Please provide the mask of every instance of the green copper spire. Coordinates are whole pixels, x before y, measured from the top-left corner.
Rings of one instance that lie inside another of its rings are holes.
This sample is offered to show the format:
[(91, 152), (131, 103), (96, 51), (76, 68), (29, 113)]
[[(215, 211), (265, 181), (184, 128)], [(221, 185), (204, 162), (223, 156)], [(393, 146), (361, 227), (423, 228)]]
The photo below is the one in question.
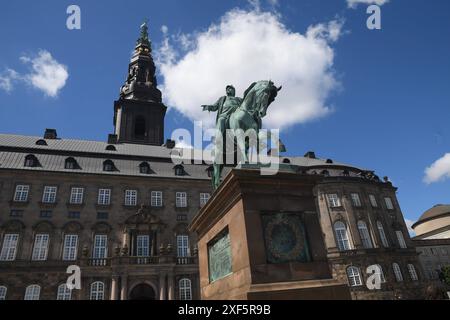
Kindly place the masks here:
[(141, 47), (142, 46), (146, 47), (150, 49), (151, 47), (151, 43), (149, 39), (148, 32), (147, 20), (144, 20), (143, 24), (140, 27), (140, 36), (138, 40), (137, 41), (137, 47)]

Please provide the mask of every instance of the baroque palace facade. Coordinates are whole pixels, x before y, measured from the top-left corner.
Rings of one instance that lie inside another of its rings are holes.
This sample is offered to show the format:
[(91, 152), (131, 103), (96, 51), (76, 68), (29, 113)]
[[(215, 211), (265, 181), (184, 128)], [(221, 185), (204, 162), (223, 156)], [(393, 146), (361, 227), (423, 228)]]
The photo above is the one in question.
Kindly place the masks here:
[[(189, 232), (188, 225), (201, 207), (207, 203), (211, 195), (210, 166), (206, 163), (194, 164), (187, 161), (175, 166), (170, 158), (174, 154), (190, 159), (192, 150), (178, 149), (170, 139), (164, 143), (164, 120), (166, 109), (157, 86), (150, 42), (144, 25), (129, 66), (128, 77), (114, 106), (114, 134), (109, 135), (107, 142), (59, 139), (55, 130), (47, 129), (43, 137), (0, 134), (0, 300), (72, 299), (111, 300), (146, 299), (200, 299), (200, 293), (196, 241), (196, 235)], [(321, 178), (314, 191), (316, 208), (330, 269), (334, 278), (349, 285), (353, 299), (413, 299), (423, 297), (424, 277), (414, 244), (410, 239), (396, 195), (396, 190), (387, 179), (381, 180), (371, 171), (325, 159), (318, 159), (312, 151), (302, 157), (282, 157), (280, 161), (304, 174)], [(71, 264), (81, 267), (82, 290), (69, 291), (65, 284), (68, 277), (66, 270)], [(371, 265), (379, 265), (382, 269), (380, 290), (368, 290), (366, 268)]]

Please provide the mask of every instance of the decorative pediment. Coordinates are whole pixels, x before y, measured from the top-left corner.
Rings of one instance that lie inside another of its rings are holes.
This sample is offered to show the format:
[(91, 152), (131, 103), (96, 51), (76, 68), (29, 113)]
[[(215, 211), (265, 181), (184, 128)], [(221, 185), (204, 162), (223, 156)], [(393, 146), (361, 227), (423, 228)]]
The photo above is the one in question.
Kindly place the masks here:
[(96, 223), (92, 228), (92, 231), (93, 229), (95, 233), (102, 234), (108, 234), (112, 231), (112, 227), (108, 224), (104, 222), (98, 222), (100, 223)]
[(125, 222), (126, 225), (154, 225), (156, 226), (162, 224), (161, 219), (158, 217), (150, 213), (150, 209), (148, 206), (142, 205), (138, 211), (137, 212), (137, 213), (128, 218)]
[(178, 223), (173, 229), (174, 233), (177, 235), (185, 234), (189, 234), (188, 228), (188, 224), (186, 223)]
[(83, 228), (83, 226), (78, 222), (72, 221), (70, 222), (69, 222), (63, 226), (63, 229), (65, 233), (79, 233)]
[(36, 232), (50, 233), (54, 230), (54, 226), (51, 222), (47, 221), (41, 221), (43, 222), (39, 222), (33, 226), (33, 230)]
[(18, 220), (12, 220), (5, 223), (2, 228), (3, 228), (5, 232), (21, 232), (24, 228), (25, 230), (25, 226), (23, 222)]

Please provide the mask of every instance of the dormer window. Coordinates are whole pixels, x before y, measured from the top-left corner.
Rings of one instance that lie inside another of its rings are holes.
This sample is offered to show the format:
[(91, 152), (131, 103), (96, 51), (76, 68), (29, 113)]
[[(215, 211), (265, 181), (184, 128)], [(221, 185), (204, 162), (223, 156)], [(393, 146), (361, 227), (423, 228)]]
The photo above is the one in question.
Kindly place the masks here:
[(178, 176), (183, 176), (185, 173), (184, 167), (181, 165), (177, 165), (174, 167), (175, 173), (175, 175)]
[(284, 159), (283, 160), (283, 164), (290, 164), (291, 163), (290, 159), (286, 158)]
[(211, 178), (213, 174), (214, 169), (213, 166), (208, 166), (208, 168), (206, 169), (208, 177)]
[(330, 175), (329, 171), (328, 170), (324, 170), (320, 173), (323, 175), (327, 177), (331, 176)]
[(108, 145), (105, 149), (105, 150), (110, 151), (117, 151), (116, 147), (113, 145)]
[(114, 161), (108, 160), (107, 160), (103, 162), (103, 171), (110, 172), (112, 172), (116, 170), (116, 168), (113, 162)]
[(38, 160), (35, 155), (29, 154), (31, 155), (27, 155), (25, 158), (24, 166), (27, 167), (37, 167), (39, 164)]
[(150, 165), (146, 162), (142, 162), (139, 166), (140, 173), (143, 174), (150, 174)]
[(78, 169), (80, 169), (80, 167), (77, 162), (73, 157), (70, 157), (65, 160), (65, 169), (73, 170)]
[(37, 140), (35, 144), (41, 146), (46, 146), (48, 145), (46, 141), (44, 139), (41, 139)]

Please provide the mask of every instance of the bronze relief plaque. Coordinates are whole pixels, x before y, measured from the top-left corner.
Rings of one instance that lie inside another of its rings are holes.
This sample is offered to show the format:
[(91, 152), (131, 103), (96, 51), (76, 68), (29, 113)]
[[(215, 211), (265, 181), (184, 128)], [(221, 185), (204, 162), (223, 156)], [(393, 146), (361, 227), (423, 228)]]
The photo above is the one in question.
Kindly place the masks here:
[(212, 240), (208, 244), (208, 255), (209, 273), (209, 277), (210, 283), (224, 278), (232, 273), (232, 262), (230, 240), (228, 228), (227, 228), (219, 234)]
[(308, 243), (303, 221), (300, 214), (290, 213), (265, 213), (261, 215), (263, 227), (264, 237), (266, 249), (266, 254), (268, 263), (308, 262), (311, 261)]

